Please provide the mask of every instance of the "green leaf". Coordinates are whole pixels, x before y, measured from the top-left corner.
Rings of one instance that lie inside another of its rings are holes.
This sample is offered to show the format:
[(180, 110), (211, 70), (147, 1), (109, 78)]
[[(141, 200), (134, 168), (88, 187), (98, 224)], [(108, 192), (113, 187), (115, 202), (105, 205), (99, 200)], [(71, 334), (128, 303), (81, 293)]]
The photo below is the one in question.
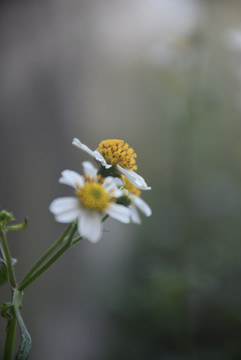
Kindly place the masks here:
[(17, 352), (16, 356), (16, 360), (25, 360), (29, 359), (29, 357), (31, 349), (31, 338), (29, 333), (27, 329), (21, 316), (20, 310), (19, 310), (22, 306), (22, 302), (23, 294), (22, 292), (16, 289), (14, 291), (12, 305), (13, 303), (15, 313), (20, 330), (21, 334), (21, 341), (18, 352)]

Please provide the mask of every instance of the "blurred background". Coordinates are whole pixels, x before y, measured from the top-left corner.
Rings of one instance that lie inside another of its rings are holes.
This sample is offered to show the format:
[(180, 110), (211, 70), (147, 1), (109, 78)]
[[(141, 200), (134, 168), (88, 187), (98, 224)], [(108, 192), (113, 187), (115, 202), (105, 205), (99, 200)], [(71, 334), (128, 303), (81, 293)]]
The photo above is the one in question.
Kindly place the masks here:
[[(96, 246), (85, 240), (66, 253), (42, 276), (25, 290), (23, 318), (32, 336), (33, 347), (30, 359), (92, 360), (241, 360), (241, 286), (241, 80), (241, 2), (236, 0), (46, 0), (7, 0), (0, 4), (0, 208), (13, 212), (18, 222), (29, 216), (28, 228), (8, 236), (12, 256), (18, 259), (16, 271), (19, 280), (33, 263), (61, 234), (66, 226), (56, 223), (47, 207), (56, 196), (71, 195), (71, 189), (57, 183), (62, 169), (71, 169), (81, 172), (81, 162), (91, 158), (70, 144), (75, 136), (94, 150), (102, 139), (119, 138), (129, 143), (137, 153), (138, 172), (152, 188), (152, 192), (143, 192), (142, 197), (152, 208), (153, 216), (143, 219), (142, 225), (126, 225), (113, 221), (105, 222), (109, 229)], [(2, 353), (6, 321), (0, 318), (0, 344)], [(1, 302), (10, 300), (8, 285), (1, 287)]]

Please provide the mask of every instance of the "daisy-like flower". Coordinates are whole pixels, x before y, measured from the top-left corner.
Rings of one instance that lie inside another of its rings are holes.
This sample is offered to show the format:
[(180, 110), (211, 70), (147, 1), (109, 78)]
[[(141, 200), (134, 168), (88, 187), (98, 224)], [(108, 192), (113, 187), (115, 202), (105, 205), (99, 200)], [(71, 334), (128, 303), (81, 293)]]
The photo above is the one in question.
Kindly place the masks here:
[(97, 162), (101, 164), (102, 170), (106, 168), (105, 174), (113, 174), (113, 176), (119, 176), (122, 174), (132, 183), (139, 189), (144, 190), (148, 190), (152, 188), (148, 187), (144, 179), (134, 171), (138, 168), (137, 167), (135, 159), (137, 156), (133, 149), (126, 142), (125, 144), (123, 140), (115, 139), (104, 140), (101, 142), (96, 150), (92, 151), (89, 147), (82, 143), (76, 138), (74, 138), (72, 144), (76, 146), (87, 153), (94, 158)]
[(130, 210), (123, 205), (115, 203), (117, 198), (122, 194), (112, 177), (101, 178), (97, 174), (97, 169), (89, 162), (83, 162), (84, 176), (82, 176), (76, 172), (71, 170), (65, 170), (60, 174), (62, 175), (59, 180), (60, 183), (68, 185), (75, 189), (75, 197), (66, 197), (58, 198), (52, 201), (49, 207), (50, 211), (54, 214), (56, 221), (63, 223), (69, 223), (77, 220), (78, 230), (80, 235), (94, 243), (100, 240), (102, 232), (102, 220), (105, 215), (109, 215), (111, 217), (124, 223), (130, 223)]
[(121, 199), (120, 197), (120, 202), (124, 201), (123, 202), (124, 204), (129, 205), (131, 220), (132, 222), (136, 224), (140, 224), (141, 223), (141, 219), (139, 215), (138, 210), (139, 210), (149, 217), (152, 213), (152, 211), (148, 204), (140, 197), (141, 193), (141, 191), (135, 186), (126, 178), (122, 175), (123, 185), (123, 191)]

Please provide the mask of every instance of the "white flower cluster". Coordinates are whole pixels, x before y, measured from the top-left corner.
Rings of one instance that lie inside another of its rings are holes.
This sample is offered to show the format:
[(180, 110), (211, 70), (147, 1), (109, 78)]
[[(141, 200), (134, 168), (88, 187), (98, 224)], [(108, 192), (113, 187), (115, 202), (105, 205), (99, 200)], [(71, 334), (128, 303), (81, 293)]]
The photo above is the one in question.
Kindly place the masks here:
[(83, 167), (84, 175), (81, 175), (74, 171), (70, 170), (64, 170), (61, 175), (59, 182), (70, 186), (75, 190), (75, 197), (64, 197), (58, 198), (52, 201), (49, 207), (50, 211), (54, 214), (56, 221), (63, 223), (69, 223), (77, 221), (79, 235), (94, 243), (100, 240), (102, 233), (103, 220), (107, 215), (124, 223), (135, 223), (140, 224), (141, 220), (137, 210), (141, 210), (146, 216), (151, 216), (151, 209), (140, 197), (140, 190), (150, 190), (143, 178), (132, 170), (136, 169), (135, 160), (136, 155), (131, 147), (122, 140), (113, 139), (109, 140), (105, 140), (101, 142), (98, 149), (94, 151), (91, 150), (85, 145), (75, 138), (73, 144), (86, 152), (94, 158), (99, 166), (99, 169), (95, 168), (92, 163), (86, 161), (82, 163)]

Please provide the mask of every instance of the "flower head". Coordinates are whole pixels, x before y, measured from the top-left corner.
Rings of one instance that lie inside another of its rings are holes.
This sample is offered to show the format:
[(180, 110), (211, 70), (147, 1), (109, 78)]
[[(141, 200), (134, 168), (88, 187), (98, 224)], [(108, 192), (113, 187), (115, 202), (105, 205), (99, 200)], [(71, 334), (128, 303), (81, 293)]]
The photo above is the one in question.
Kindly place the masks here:
[(109, 174), (116, 176), (120, 176), (122, 174), (132, 183), (139, 189), (144, 190), (148, 190), (152, 188), (148, 187), (144, 179), (134, 171), (137, 167), (135, 160), (137, 156), (133, 149), (126, 143), (122, 140), (116, 139), (103, 140), (99, 145), (97, 149), (93, 151), (84, 144), (80, 142), (77, 138), (74, 138), (72, 144), (76, 146), (90, 155), (100, 164), (102, 168), (107, 169), (104, 173), (108, 175)]
[(108, 140), (103, 140), (99, 145), (97, 149), (98, 152), (103, 156), (107, 163), (112, 165), (113, 166), (119, 165), (126, 169), (131, 170), (137, 170), (137, 167), (135, 159), (137, 156), (133, 148), (129, 147), (129, 145), (122, 140), (116, 139), (110, 139)]
[(112, 177), (101, 178), (97, 173), (97, 169), (90, 162), (83, 162), (84, 174), (83, 176), (72, 170), (65, 170), (60, 174), (62, 175), (59, 180), (60, 183), (68, 185), (75, 189), (75, 197), (64, 197), (53, 200), (49, 208), (50, 210), (55, 216), (56, 221), (64, 223), (68, 223), (77, 220), (78, 226), (78, 230), (81, 236), (85, 237), (92, 242), (96, 242), (100, 239), (102, 231), (102, 218), (107, 215), (124, 223), (130, 223), (130, 210), (123, 205), (117, 204), (116, 199), (123, 193), (118, 188), (115, 181)]

